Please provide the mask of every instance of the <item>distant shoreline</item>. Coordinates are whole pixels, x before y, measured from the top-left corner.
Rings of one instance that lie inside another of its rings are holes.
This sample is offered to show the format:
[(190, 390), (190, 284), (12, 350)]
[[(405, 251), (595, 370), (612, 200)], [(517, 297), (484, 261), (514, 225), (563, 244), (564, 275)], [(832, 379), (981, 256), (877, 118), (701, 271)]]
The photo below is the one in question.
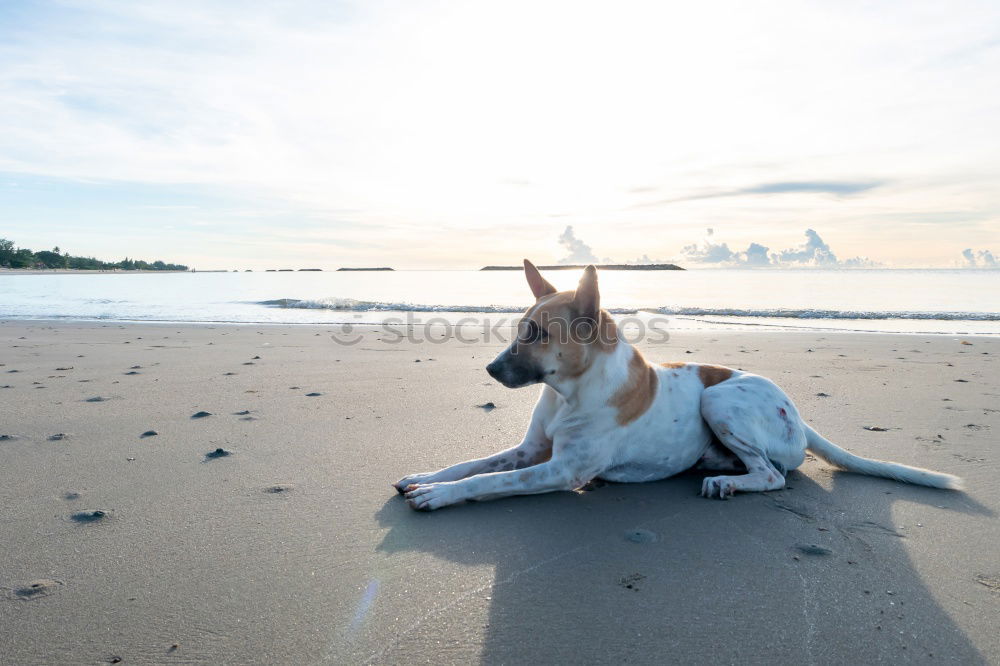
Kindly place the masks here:
[[(598, 264), (594, 266), (601, 270), (626, 270), (649, 271), (676, 270), (687, 270), (674, 264)], [(540, 270), (561, 270), (582, 269), (588, 265), (582, 264), (562, 264), (560, 265), (545, 265), (536, 267)], [(479, 271), (519, 271), (523, 270), (523, 266), (485, 266)]]
[(163, 270), (121, 269), (117, 270), (95, 269), (42, 269), (20, 268), (0, 268), (0, 275), (55, 275), (78, 274), (104, 274), (108, 275), (115, 274), (158, 274), (191, 273), (196, 271)]

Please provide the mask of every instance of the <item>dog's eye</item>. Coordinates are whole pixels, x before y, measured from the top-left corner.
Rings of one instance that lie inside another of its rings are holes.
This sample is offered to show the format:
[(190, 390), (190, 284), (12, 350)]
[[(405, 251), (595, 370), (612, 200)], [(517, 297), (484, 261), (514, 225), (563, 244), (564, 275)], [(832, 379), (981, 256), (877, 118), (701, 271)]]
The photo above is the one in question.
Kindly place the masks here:
[(542, 342), (546, 342), (549, 338), (549, 334), (545, 329), (539, 328), (539, 338)]
[(545, 341), (549, 335), (543, 330), (534, 321), (529, 320), (526, 325), (520, 340), (526, 344), (530, 344), (540, 340)]

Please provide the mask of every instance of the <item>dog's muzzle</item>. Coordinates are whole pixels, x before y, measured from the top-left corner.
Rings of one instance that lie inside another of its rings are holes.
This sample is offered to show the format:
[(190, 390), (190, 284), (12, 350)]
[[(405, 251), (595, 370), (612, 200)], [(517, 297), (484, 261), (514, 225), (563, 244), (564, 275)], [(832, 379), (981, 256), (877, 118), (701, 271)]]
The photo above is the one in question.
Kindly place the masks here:
[(534, 364), (521, 362), (511, 359), (508, 353), (504, 352), (486, 367), (487, 372), (495, 379), (508, 388), (516, 388), (539, 382), (542, 378), (540, 370)]
[(495, 360), (485, 367), (487, 371), (490, 376), (499, 381), (500, 381), (502, 369), (502, 364)]

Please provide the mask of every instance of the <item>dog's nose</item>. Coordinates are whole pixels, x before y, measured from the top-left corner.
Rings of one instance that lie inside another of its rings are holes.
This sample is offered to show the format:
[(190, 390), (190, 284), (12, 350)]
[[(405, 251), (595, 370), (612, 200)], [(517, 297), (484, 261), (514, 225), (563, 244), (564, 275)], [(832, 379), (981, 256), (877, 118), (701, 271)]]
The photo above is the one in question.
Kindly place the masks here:
[(487, 372), (495, 379), (499, 379), (498, 375), (500, 371), (499, 364), (495, 361), (486, 366)]

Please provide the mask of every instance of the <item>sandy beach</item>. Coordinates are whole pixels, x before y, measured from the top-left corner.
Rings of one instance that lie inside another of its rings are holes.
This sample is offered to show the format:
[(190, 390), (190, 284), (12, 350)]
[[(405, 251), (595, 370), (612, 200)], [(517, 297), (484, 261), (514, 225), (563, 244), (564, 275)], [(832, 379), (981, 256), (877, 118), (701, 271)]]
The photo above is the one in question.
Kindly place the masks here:
[(453, 338), (396, 344), (371, 326), (356, 345), (336, 344), (332, 327), (20, 322), (0, 321), (0, 661), (5, 664), (124, 664), (584, 663), (1000, 663), (1000, 493), (997, 439), (1000, 429), (1000, 339), (984, 337), (676, 330), (666, 343), (640, 345), (650, 360), (715, 362), (767, 375), (784, 387), (807, 420), (832, 440), (856, 453), (954, 473), (965, 479), (966, 492), (939, 491), (836, 471), (810, 458), (781, 491), (739, 496), (727, 502), (699, 498), (700, 476), (461, 505), (430, 513), (412, 512), (389, 484), (405, 475), (493, 452), (518, 443), (539, 389), (507, 390), (489, 378), (483, 368), (503, 346), (500, 342), (466, 343)]

